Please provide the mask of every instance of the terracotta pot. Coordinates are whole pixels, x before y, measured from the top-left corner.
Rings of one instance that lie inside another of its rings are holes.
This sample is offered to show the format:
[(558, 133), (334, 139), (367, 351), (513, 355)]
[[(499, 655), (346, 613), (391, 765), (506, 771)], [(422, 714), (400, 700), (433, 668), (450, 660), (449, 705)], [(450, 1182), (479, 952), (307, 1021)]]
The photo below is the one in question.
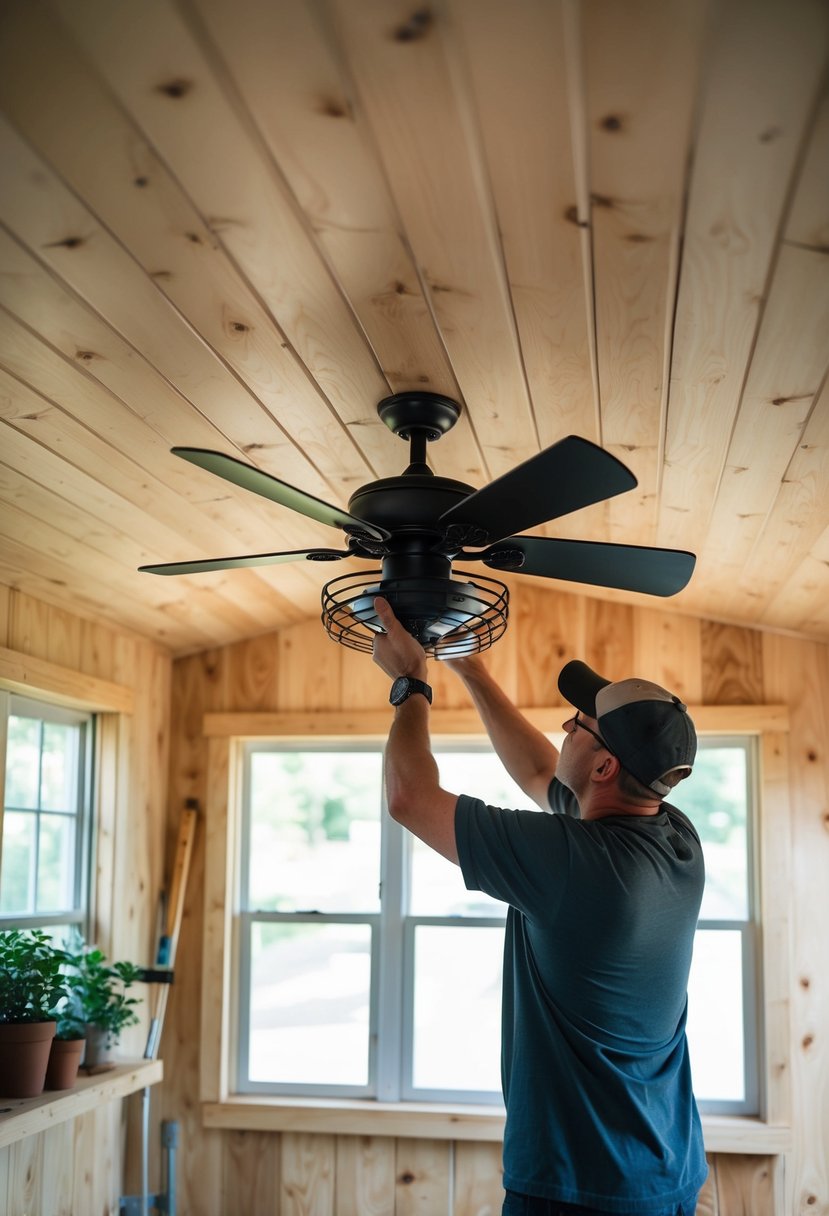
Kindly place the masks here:
[(51, 1044), (56, 1030), (56, 1021), (0, 1024), (0, 1093), (3, 1097), (26, 1098), (38, 1096), (43, 1091)]
[(81, 1059), (85, 1046), (85, 1038), (63, 1039), (53, 1038), (51, 1045), (44, 1087), (50, 1090), (64, 1090), (72, 1088), (75, 1084)]

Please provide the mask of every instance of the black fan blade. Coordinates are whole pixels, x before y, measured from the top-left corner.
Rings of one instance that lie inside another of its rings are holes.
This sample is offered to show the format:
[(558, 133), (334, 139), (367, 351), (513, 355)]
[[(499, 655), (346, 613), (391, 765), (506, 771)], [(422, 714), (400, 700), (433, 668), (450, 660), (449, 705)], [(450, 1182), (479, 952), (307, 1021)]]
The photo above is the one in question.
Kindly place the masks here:
[[(486, 565), (497, 570), (510, 571), (661, 596), (670, 596), (682, 590), (689, 581), (696, 562), (695, 555), (687, 551), (595, 542), (517, 536), (505, 539), (476, 555)], [(460, 556), (466, 559), (474, 555), (465, 553)]]
[(161, 575), (174, 575), (195, 574), (227, 569), (256, 567), (303, 560), (316, 561), (335, 561), (352, 555), (348, 549), (343, 551), (320, 549), (289, 551), (243, 556), (139, 566), (139, 572)]
[[(637, 484), (636, 478), (619, 460), (593, 443), (578, 436), (568, 436), (466, 498), (441, 515), (441, 523), (469, 528), (471, 534), (463, 536), (462, 543), (484, 545), (554, 519), (634, 488)], [(475, 527), (486, 535), (476, 538)]]
[(219, 452), (187, 447), (173, 447), (172, 453), (192, 463), (243, 488), (325, 524), (351, 532), (358, 532), (377, 540), (387, 539), (389, 534), (386, 530), (361, 520), (347, 512), (290, 485), (252, 466)]

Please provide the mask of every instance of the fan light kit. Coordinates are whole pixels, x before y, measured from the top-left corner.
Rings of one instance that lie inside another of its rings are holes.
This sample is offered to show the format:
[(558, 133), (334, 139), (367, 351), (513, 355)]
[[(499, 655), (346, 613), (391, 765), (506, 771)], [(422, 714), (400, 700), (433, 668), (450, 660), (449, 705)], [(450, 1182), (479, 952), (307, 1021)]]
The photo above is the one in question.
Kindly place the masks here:
[(322, 589), (322, 621), (330, 637), (346, 647), (369, 652), (380, 627), (373, 603), (377, 596), (385, 597), (407, 630), (437, 659), (483, 652), (503, 634), (508, 622), (508, 590), (499, 580), (466, 571), (451, 572), (454, 560), (480, 562), (492, 569), (665, 596), (681, 591), (694, 571), (695, 555), (685, 551), (520, 535), (516, 534), (636, 487), (636, 479), (624, 464), (595, 444), (576, 436), (566, 437), (479, 490), (459, 481), (435, 475), (426, 463), (426, 447), (457, 423), (461, 407), (449, 398), (429, 392), (399, 392), (378, 404), (379, 418), (410, 446), (409, 465), (400, 476), (373, 481), (355, 491), (344, 511), (232, 457), (204, 449), (175, 447), (172, 453), (224, 479), (345, 533), (347, 548), (303, 550), (142, 566), (142, 572), (177, 575), (296, 561), (337, 561), (350, 557), (379, 561), (380, 568), (334, 578)]

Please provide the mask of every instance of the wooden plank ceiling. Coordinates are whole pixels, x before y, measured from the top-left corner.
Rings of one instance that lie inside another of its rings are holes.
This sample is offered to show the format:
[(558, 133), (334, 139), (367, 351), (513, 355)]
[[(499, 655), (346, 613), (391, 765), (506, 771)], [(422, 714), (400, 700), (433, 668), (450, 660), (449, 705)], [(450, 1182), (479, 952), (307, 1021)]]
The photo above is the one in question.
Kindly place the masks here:
[(265, 631), (316, 613), (327, 567), (303, 563), (166, 580), (136, 573), (139, 563), (341, 544), (334, 531), (222, 482), (170, 455), (173, 444), (221, 449), (341, 507), (359, 484), (403, 471), (408, 451), (377, 418), (376, 403), (391, 391), (428, 388), (463, 402), (462, 422), (428, 452), (435, 471), (478, 487), (571, 432), (600, 443), (635, 471), (639, 489), (534, 531), (567, 537), (693, 549), (699, 560), (691, 585), (671, 602), (680, 611), (829, 639), (829, 108), (825, 90), (829, 12), (823, 0), (439, 0), (427, 5), (381, 0), (5, 0), (0, 13), (0, 581), (160, 640), (179, 653)]

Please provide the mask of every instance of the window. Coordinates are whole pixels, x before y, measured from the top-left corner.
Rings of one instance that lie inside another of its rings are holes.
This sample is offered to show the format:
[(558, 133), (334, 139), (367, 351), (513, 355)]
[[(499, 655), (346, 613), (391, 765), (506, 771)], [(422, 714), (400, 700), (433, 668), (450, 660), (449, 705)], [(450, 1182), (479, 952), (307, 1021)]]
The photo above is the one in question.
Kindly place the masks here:
[(706, 866), (706, 883), (698, 926), (689, 989), (688, 1032), (695, 1088), (702, 1109), (710, 1113), (755, 1114), (759, 1112), (757, 919), (754, 874), (754, 835), (757, 758), (750, 740), (743, 738), (702, 739), (693, 773), (680, 787), (676, 801), (694, 822), (703, 843)]
[(90, 786), (93, 722), (91, 715), (0, 692), (0, 710), (5, 743), (4, 801), (0, 863), (0, 928), (44, 928), (60, 940), (71, 924), (86, 930), (90, 865)]
[[(379, 746), (299, 749), (255, 742), (245, 748), (240, 894), (239, 1090), (402, 1098), (499, 1101), (500, 956), (506, 908), (485, 896), (465, 891), (457, 869), (382, 815), (382, 751)], [(465, 788), (506, 804), (527, 804), (490, 751), (465, 749), (439, 752), (442, 777), (448, 788)]]
[[(382, 748), (378, 745), (302, 745), (257, 741), (244, 745), (238, 953), (238, 1091), (436, 1101), (500, 1102), (500, 988), (505, 906), (480, 893), (466, 891), (458, 870), (382, 814)], [(707, 880), (689, 988), (689, 1033), (697, 1094), (703, 1109), (715, 1113), (756, 1113), (759, 1109), (753, 808), (756, 802), (756, 754), (750, 738), (702, 738), (695, 772), (682, 786), (676, 800), (697, 825), (706, 853)], [(477, 795), (496, 805), (529, 806), (487, 746), (434, 744), (444, 787)]]

